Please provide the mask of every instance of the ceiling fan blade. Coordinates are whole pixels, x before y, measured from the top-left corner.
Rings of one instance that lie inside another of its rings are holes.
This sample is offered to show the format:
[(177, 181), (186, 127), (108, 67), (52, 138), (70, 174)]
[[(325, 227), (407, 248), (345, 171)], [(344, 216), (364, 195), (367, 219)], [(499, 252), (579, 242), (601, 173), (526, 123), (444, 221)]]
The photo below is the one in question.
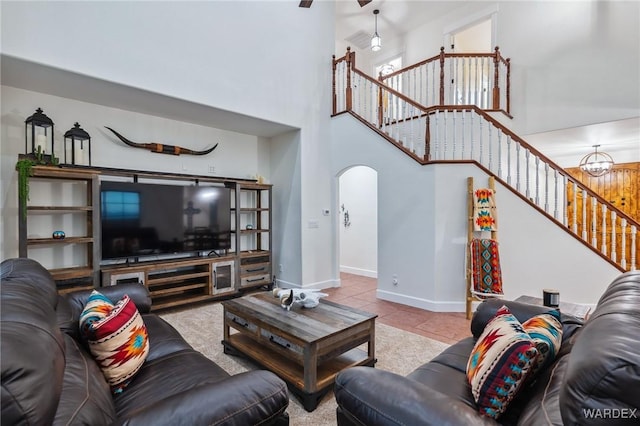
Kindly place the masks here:
[(302, 0), (301, 2), (300, 0), (299, 7), (307, 8), (310, 8), (311, 5), (313, 0)]
[(358, 2), (361, 8), (362, 7), (366, 5), (372, 1), (373, 0), (358, 0)]

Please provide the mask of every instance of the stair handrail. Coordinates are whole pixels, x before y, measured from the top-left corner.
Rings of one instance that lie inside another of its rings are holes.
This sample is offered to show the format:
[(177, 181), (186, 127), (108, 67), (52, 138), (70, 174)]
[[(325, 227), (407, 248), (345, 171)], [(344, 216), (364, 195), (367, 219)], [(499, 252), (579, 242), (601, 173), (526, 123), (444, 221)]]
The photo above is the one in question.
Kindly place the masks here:
[[(445, 94), (447, 86), (451, 88), (454, 83), (452, 79), (454, 75), (459, 76), (456, 60), (470, 60), (480, 58), (490, 60), (493, 64), (493, 76), (486, 74), (487, 82), (492, 77), (491, 107), (484, 108), (493, 111), (501, 111), (510, 117), (510, 77), (511, 67), (510, 58), (503, 57), (497, 45), (492, 53), (446, 53), (444, 47), (440, 48), (440, 54), (428, 58), (385, 75), (378, 76), (379, 81), (384, 82), (391, 80), (398, 79), (403, 76), (411, 77), (411, 72), (423, 68), (427, 69), (429, 64), (439, 63), (438, 82), (438, 98), (437, 105), (445, 106)], [(502, 105), (501, 95), (502, 91), (500, 82), (502, 77), (504, 81), (504, 105)], [(403, 93), (398, 87), (391, 83), (386, 84), (391, 87)], [(445, 79), (448, 63), (450, 78)], [(478, 79), (484, 80), (484, 75)], [(477, 72), (477, 61), (476, 63), (476, 74)], [(463, 104), (470, 104), (470, 101)], [(478, 83), (474, 81), (468, 83)]]
[[(540, 171), (540, 160), (548, 175), (549, 167), (556, 175), (556, 192), (557, 190), (557, 174), (564, 180), (566, 193), (566, 183), (572, 183), (575, 192), (578, 188), (583, 195), (583, 217), (586, 217), (586, 196), (591, 197), (592, 221), (591, 225), (592, 243), (587, 240), (586, 222), (582, 224), (582, 238), (578, 234), (575, 216), (571, 229), (567, 215), (563, 215), (564, 223), (557, 218), (557, 204), (555, 215), (548, 214), (546, 204), (544, 208), (522, 194), (518, 188), (511, 188), (515, 193), (551, 219), (569, 230), (587, 245), (596, 248), (597, 236), (602, 233), (602, 240), (606, 242), (606, 219), (604, 213), (609, 213), (614, 225), (614, 236), (618, 226), (616, 220), (620, 219), (623, 235), (629, 225), (632, 236), (630, 257), (631, 269), (635, 269), (635, 265), (638, 260), (636, 254), (636, 233), (640, 228), (638, 222), (589, 188), (497, 120), (477, 105), (437, 105), (427, 107), (418, 103), (387, 85), (379, 79), (374, 79), (355, 67), (355, 53), (348, 48), (345, 57), (337, 59), (333, 56), (333, 115), (348, 112), (421, 164), (426, 164), (443, 161), (451, 161), (451, 159), (432, 159), (432, 131), (436, 127), (431, 121), (435, 114), (450, 112), (471, 111), (479, 116), (500, 132), (516, 143), (516, 150), (525, 149), (527, 168), (527, 193), (529, 182), (529, 154), (533, 154), (536, 159), (536, 169)], [(389, 133), (383, 130), (383, 125), (399, 127), (401, 122), (425, 118), (425, 132), (423, 142), (425, 147), (419, 150), (425, 154), (419, 155)], [(353, 97), (352, 77), (362, 79), (379, 93), (376, 107), (378, 112), (375, 116), (375, 121), (354, 110)], [(381, 97), (383, 93), (394, 97), (415, 109), (419, 113), (384, 122), (381, 117), (382, 106)], [(344, 108), (341, 112), (338, 104), (336, 70), (343, 60), (346, 64), (346, 80)], [(472, 161), (510, 187), (511, 183), (502, 179), (499, 168), (497, 173), (482, 164), (482, 157), (479, 162), (472, 158), (464, 161)], [(626, 257), (622, 256), (621, 263), (617, 261), (614, 251), (616, 248), (614, 243), (611, 249), (613, 260), (605, 254), (605, 258), (619, 268), (626, 269)], [(603, 229), (598, 230), (601, 224), (596, 222), (597, 208), (603, 211)], [(607, 250), (603, 245), (603, 249), (599, 251), (600, 255)], [(536, 194), (540, 188), (536, 182)], [(548, 192), (548, 180), (545, 187)], [(623, 247), (625, 243), (624, 237), (622, 243)]]

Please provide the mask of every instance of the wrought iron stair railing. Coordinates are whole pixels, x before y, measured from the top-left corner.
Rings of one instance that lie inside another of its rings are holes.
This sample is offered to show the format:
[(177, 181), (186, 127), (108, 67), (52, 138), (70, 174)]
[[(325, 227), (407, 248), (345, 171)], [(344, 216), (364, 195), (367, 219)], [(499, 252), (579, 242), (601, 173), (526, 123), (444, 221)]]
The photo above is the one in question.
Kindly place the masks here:
[[(355, 54), (348, 49), (346, 55), (333, 61), (333, 114), (349, 113), (421, 164), (437, 162), (473, 162), (495, 177), (532, 206), (621, 270), (636, 270), (640, 255), (640, 224), (584, 185), (494, 118), (480, 105), (444, 105), (441, 96), (437, 105), (427, 107), (384, 83), (367, 75), (355, 67)], [(492, 92), (498, 104), (492, 103), (490, 110), (502, 109), (500, 89), (493, 86)], [(451, 80), (438, 79), (438, 92), (451, 91), (445, 83)], [(500, 75), (492, 81), (508, 84), (508, 75), (503, 79)], [(444, 56), (441, 67), (446, 70), (448, 57)], [(504, 96), (505, 109), (508, 113), (508, 96)], [(456, 53), (456, 61), (465, 56)], [(508, 59), (504, 71), (508, 73)]]

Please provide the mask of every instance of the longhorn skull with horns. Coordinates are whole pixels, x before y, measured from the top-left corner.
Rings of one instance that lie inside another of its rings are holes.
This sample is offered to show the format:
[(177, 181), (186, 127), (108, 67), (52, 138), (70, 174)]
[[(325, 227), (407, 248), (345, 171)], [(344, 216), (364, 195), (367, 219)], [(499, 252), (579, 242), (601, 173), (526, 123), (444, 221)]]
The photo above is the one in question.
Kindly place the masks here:
[(211, 153), (218, 146), (217, 142), (213, 147), (200, 151), (192, 150), (178, 146), (156, 143), (137, 143), (129, 140), (108, 126), (104, 126), (109, 130), (115, 134), (119, 139), (127, 145), (137, 148), (147, 149), (152, 152), (176, 155), (184, 154), (197, 155), (205, 155)]

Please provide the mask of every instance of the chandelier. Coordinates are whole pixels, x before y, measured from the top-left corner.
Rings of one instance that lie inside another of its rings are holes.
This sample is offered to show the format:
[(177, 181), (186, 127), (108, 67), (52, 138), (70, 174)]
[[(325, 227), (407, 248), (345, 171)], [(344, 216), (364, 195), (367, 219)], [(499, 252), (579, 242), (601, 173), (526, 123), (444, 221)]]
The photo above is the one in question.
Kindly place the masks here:
[(601, 145), (593, 145), (595, 150), (581, 159), (580, 168), (591, 176), (597, 177), (605, 175), (612, 169), (614, 162), (611, 156), (604, 152), (599, 152), (597, 148)]

